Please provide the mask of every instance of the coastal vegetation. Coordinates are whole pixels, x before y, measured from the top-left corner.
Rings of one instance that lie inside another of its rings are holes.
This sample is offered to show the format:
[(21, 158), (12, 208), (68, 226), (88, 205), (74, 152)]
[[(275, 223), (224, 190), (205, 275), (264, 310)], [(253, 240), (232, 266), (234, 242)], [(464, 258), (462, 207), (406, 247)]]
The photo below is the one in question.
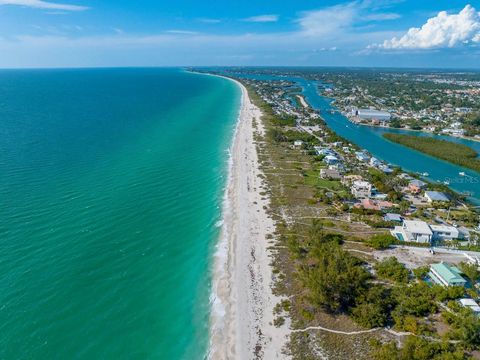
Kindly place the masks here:
[[(320, 142), (315, 135), (275, 120), (276, 115), (268, 104), (250, 87), (250, 99), (263, 110), (262, 122), (266, 129), (265, 135), (256, 133), (259, 158), (269, 189), (270, 206), (269, 211), (276, 222), (275, 242), (270, 245), (274, 255), (272, 263), (275, 280), (275, 293), (287, 300), (280, 302), (274, 313), (274, 325), (293, 328), (288, 349), (294, 359), (318, 359), (318, 352), (326, 352), (326, 357), (333, 359), (357, 358), (362, 359), (457, 359), (469, 358), (469, 350), (480, 348), (480, 343), (460, 321), (462, 315), (455, 300), (464, 295), (465, 289), (451, 289), (428, 285), (423, 281), (429, 269), (424, 266), (414, 269), (408, 268), (394, 256), (377, 260), (372, 254), (396, 245), (398, 241), (384, 229), (394, 224), (384, 221), (382, 211), (371, 212), (348, 206), (345, 202), (351, 200), (348, 188), (338, 180), (319, 178), (319, 172), (324, 166), (312, 148)], [(400, 200), (401, 196), (396, 189), (403, 185), (397, 176), (387, 176), (380, 171), (366, 170), (363, 175), (390, 199)], [(320, 127), (325, 138), (336, 138), (318, 118), (316, 125)], [(440, 336), (435, 327), (439, 323), (448, 329)], [(301, 148), (291, 146), (295, 140), (304, 140)], [(469, 320), (468, 329), (477, 329), (477, 322)], [(452, 316), (445, 316), (447, 304)], [(284, 321), (288, 314), (290, 321)]]
[(477, 153), (471, 148), (465, 145), (452, 142), (445, 140), (428, 137), (400, 134), (387, 133), (382, 135), (387, 139), (440, 159), (480, 172), (480, 160)]

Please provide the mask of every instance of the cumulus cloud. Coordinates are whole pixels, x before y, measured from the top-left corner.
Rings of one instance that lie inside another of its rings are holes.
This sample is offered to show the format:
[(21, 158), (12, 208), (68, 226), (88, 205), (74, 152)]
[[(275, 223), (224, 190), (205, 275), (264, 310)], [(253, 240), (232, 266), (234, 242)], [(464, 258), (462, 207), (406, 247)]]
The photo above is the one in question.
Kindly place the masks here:
[(56, 3), (49, 2), (41, 0), (0, 0), (0, 5), (13, 5), (27, 7), (43, 9), (48, 9), (70, 11), (80, 11), (87, 10), (89, 7), (68, 4)]
[(410, 28), (407, 33), (399, 38), (395, 37), (389, 40), (385, 40), (382, 44), (375, 44), (370, 46), (370, 48), (390, 49), (422, 49), (451, 48), (459, 45), (480, 42), (480, 14), (471, 5), (467, 5), (457, 14), (449, 14), (445, 11), (439, 12), (437, 16), (431, 18), (420, 28)]
[(280, 16), (272, 14), (268, 14), (266, 15), (253, 16), (248, 18), (243, 19), (243, 21), (250, 22), (257, 22), (261, 23), (270, 22), (277, 22)]

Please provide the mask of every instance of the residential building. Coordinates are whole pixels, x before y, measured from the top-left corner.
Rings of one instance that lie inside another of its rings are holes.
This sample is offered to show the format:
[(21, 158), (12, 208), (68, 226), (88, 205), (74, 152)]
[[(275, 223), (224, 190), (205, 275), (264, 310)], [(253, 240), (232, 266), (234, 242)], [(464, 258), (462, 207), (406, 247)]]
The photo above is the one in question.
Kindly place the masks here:
[(297, 148), (301, 148), (303, 146), (304, 142), (301, 140), (295, 140), (294, 143), (294, 147)]
[(370, 158), (368, 155), (363, 152), (356, 152), (355, 154), (357, 159), (360, 161), (364, 162), (368, 162)]
[(430, 227), (433, 233), (433, 240), (439, 241), (459, 239), (461, 237), (458, 229), (452, 226), (446, 225), (430, 225)]
[(425, 198), (426, 198), (428, 202), (432, 203), (433, 202), (446, 202), (450, 201), (450, 200), (447, 195), (442, 192), (434, 191), (426, 191), (425, 194)]
[(431, 264), (430, 269), (429, 276), (433, 282), (443, 286), (465, 286), (467, 282), (461, 275), (461, 271), (457, 267), (446, 264), (442, 262), (443, 263)]
[(468, 308), (473, 311), (473, 313), (477, 315), (478, 316), (480, 316), (480, 307), (476, 301), (472, 299), (468, 298), (463, 298), (459, 300), (460, 304), (465, 307)]
[(420, 193), (422, 189), (426, 186), (426, 183), (420, 180), (416, 179), (410, 181), (408, 186), (408, 190), (413, 193), (416, 194)]
[(339, 160), (335, 155), (326, 155), (323, 160), (326, 164), (331, 165), (336, 164), (340, 161)]
[(402, 226), (396, 226), (391, 232), (391, 234), (401, 241), (413, 242), (424, 243), (430, 243), (432, 239), (433, 233), (427, 223), (422, 221), (410, 220), (404, 220)]
[(321, 169), (320, 172), (320, 177), (323, 179), (333, 179), (337, 180), (342, 178), (342, 177), (340, 173), (337, 169), (333, 169), (327, 168), (329, 169)]
[(387, 213), (386, 215), (385, 213), (384, 219), (385, 221), (398, 222), (402, 222), (403, 219), (401, 215), (400, 214), (392, 213)]
[(354, 181), (351, 187), (351, 191), (354, 197), (358, 199), (365, 198), (369, 198), (371, 195), (372, 190), (372, 186), (369, 182), (365, 181), (355, 180), (357, 181)]

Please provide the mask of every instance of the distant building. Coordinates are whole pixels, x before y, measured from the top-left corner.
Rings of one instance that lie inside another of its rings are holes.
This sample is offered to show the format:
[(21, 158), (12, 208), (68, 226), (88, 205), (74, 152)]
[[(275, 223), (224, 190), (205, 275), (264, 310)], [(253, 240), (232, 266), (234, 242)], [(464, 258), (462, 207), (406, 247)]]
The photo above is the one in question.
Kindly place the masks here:
[(328, 155), (323, 158), (323, 160), (324, 162), (329, 165), (337, 164), (339, 161), (339, 159), (334, 155)]
[(346, 186), (349, 187), (355, 181), (360, 181), (363, 179), (361, 175), (358, 175), (354, 174), (352, 175), (347, 175), (342, 178), (341, 183)]
[(396, 226), (391, 232), (391, 234), (401, 241), (413, 242), (424, 243), (430, 243), (432, 239), (433, 233), (429, 226), (426, 222), (420, 221), (408, 220), (404, 220), (402, 226)]
[(342, 177), (339, 171), (335, 169), (321, 169), (320, 172), (320, 177), (323, 179), (333, 179), (338, 180), (342, 178)]
[(354, 181), (351, 187), (351, 191), (354, 197), (358, 199), (363, 198), (368, 198), (371, 196), (372, 190), (372, 185), (369, 183), (365, 181), (355, 180), (357, 181)]
[(461, 271), (457, 268), (444, 263), (437, 263), (430, 266), (429, 278), (430, 276), (431, 280), (438, 284), (446, 287), (451, 286), (465, 286), (467, 282), (461, 275)]
[(416, 179), (410, 181), (408, 187), (409, 191), (416, 194), (420, 193), (422, 189), (426, 186), (426, 183), (420, 180)]
[(473, 311), (473, 313), (477, 315), (478, 316), (480, 316), (480, 307), (476, 301), (472, 299), (468, 298), (464, 298), (459, 300), (459, 303), (463, 306)]
[(355, 111), (355, 116), (359, 117), (360, 119), (369, 120), (388, 121), (391, 119), (391, 115), (389, 112), (376, 110), (372, 109), (359, 109)]
[(301, 140), (295, 140), (294, 143), (294, 147), (297, 148), (301, 148), (303, 146), (304, 142)]
[(434, 191), (426, 191), (425, 193), (425, 197), (427, 200), (427, 201), (431, 203), (436, 201), (441, 202), (446, 202), (450, 201), (450, 200), (447, 195), (442, 192)]
[(370, 158), (368, 155), (363, 152), (356, 152), (355, 154), (357, 159), (360, 161), (364, 162), (368, 162)]
[(385, 213), (384, 219), (385, 221), (398, 222), (402, 222), (403, 218), (402, 219), (401, 215), (394, 213), (387, 213), (386, 215)]
[(451, 240), (458, 239), (461, 237), (458, 229), (452, 226), (446, 225), (430, 225), (430, 227), (433, 233), (433, 240), (437, 240), (441, 241), (446, 240)]
[(371, 157), (369, 162), (371, 166), (373, 166), (377, 167), (382, 163), (379, 160), (374, 157)]

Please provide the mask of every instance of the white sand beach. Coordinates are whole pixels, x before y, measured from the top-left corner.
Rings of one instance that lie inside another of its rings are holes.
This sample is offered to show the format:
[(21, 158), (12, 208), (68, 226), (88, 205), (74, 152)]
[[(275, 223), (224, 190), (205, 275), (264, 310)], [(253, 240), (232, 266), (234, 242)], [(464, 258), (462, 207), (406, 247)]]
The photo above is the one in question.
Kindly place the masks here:
[(263, 133), (264, 129), (260, 121), (261, 113), (251, 102), (244, 86), (236, 81), (242, 90), (242, 105), (232, 148), (230, 172), (224, 207), (224, 221), (222, 229), (222, 236), (219, 242), (214, 267), (212, 301), (212, 316), (210, 358), (215, 360), (236, 359), (282, 359), (287, 357), (281, 353), (289, 332), (287, 323), (278, 329), (273, 324), (273, 308), (281, 300), (272, 294), (272, 269), (270, 265), (271, 260), (267, 235), (274, 232), (274, 222), (267, 214), (263, 206), (268, 206), (268, 199), (259, 194), (265, 189), (263, 180), (259, 177), (260, 171), (254, 135), (255, 131)]

